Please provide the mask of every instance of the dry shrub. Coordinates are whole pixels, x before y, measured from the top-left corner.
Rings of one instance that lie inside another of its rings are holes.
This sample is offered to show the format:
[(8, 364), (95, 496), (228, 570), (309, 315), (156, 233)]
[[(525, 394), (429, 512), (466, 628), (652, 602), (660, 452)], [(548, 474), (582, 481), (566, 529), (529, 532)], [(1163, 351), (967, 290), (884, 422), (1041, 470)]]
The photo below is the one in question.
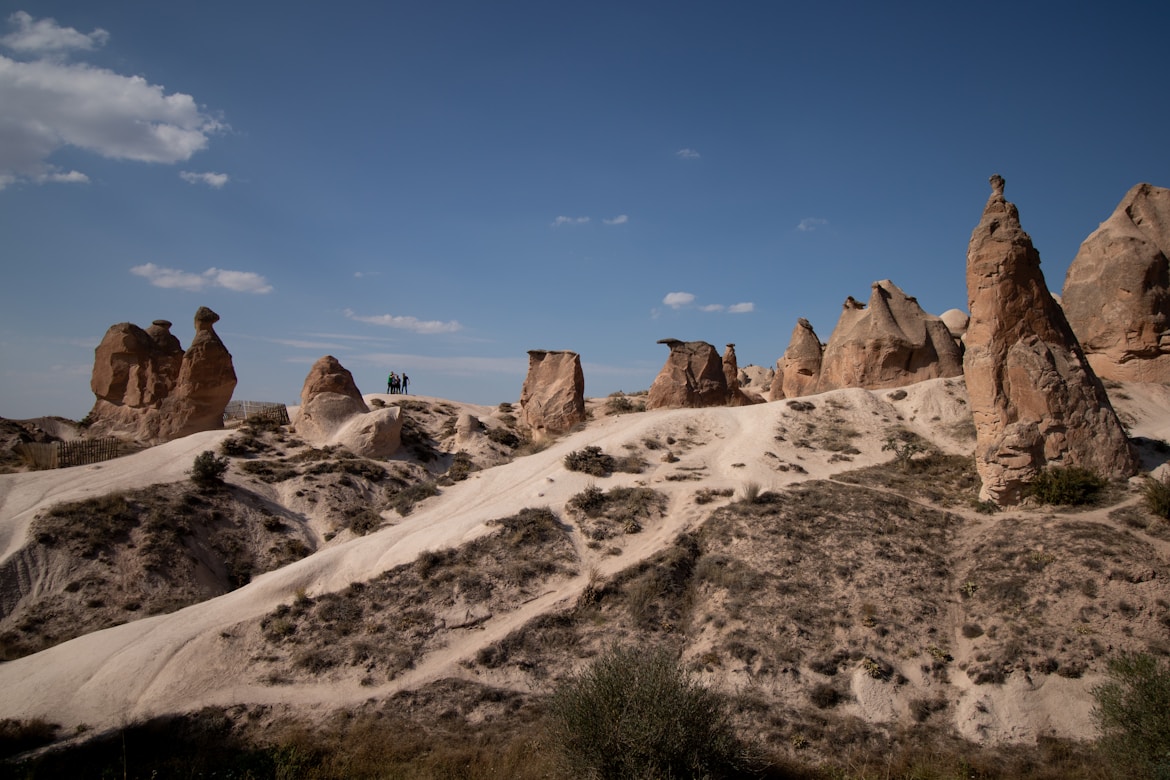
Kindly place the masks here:
[(744, 752), (733, 730), (726, 702), (717, 694), (705, 688), (678, 664), (672, 653), (664, 649), (649, 651), (616, 647), (595, 660), (587, 669), (558, 686), (549, 705), (551, 738), (572, 776), (600, 778), (736, 777)]

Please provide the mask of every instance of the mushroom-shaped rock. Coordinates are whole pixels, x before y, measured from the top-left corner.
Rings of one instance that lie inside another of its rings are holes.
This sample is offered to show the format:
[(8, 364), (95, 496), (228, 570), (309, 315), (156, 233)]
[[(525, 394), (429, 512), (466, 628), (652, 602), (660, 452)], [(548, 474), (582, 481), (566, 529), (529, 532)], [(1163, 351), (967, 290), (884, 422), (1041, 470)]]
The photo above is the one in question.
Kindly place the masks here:
[(584, 378), (578, 353), (569, 351), (530, 350), (529, 354), (529, 369), (520, 395), (521, 418), (536, 436), (563, 433), (585, 421)]
[(196, 333), (183, 357), (173, 398), (173, 408), (168, 410), (170, 417), (168, 438), (176, 438), (197, 432), (222, 428), (224, 411), (233, 394), (237, 381), (231, 355), (213, 328), (220, 317), (208, 307), (200, 307), (194, 318)]
[(1048, 464), (1080, 466), (1112, 479), (1132, 476), (1137, 466), (1124, 432), (1101, 383), (1087, 361), (1060, 306), (1049, 293), (1040, 268), (1040, 258), (1027, 233), (1021, 229), (1017, 208), (1003, 197), (1003, 178), (992, 176), (993, 191), (969, 242), (966, 273), (970, 316), (963, 367), (976, 430), (976, 466), (982, 481), (981, 498), (1003, 505), (1018, 502), (1024, 485)]
[(782, 358), (778, 361), (769, 396), (771, 400), (798, 397), (815, 393), (819, 381), (822, 363), (823, 349), (820, 341), (808, 320), (800, 317), (792, 332), (788, 346)]
[(1142, 183), (1130, 189), (1109, 218), (1085, 239), (1066, 273), (1062, 297), (1063, 310), (1092, 367), (1099, 377), (1124, 381), (1170, 383), (1170, 205), (1170, 190)]
[(851, 297), (846, 300), (840, 318), (823, 353), (817, 392), (847, 387), (880, 388), (898, 387), (929, 379), (957, 376), (962, 372), (961, 353), (942, 320), (925, 312), (914, 297), (907, 295), (889, 280), (873, 282), (868, 306), (861, 306)]

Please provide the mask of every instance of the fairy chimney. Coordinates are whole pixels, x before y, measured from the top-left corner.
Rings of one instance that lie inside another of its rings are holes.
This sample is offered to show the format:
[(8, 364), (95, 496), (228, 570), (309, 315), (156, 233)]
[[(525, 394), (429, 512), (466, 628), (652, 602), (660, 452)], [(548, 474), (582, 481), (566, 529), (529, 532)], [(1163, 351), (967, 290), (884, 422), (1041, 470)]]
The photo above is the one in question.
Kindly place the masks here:
[(976, 429), (976, 466), (982, 481), (981, 498), (1001, 505), (1018, 503), (1026, 484), (1048, 465), (1077, 465), (1112, 479), (1132, 476), (1137, 465), (1124, 432), (1101, 383), (1087, 361), (1059, 304), (1051, 297), (1040, 268), (1040, 258), (1027, 233), (1021, 229), (1017, 208), (1003, 197), (1004, 180), (998, 175), (991, 177), (992, 193), (969, 242), (966, 273), (970, 315), (963, 369)]

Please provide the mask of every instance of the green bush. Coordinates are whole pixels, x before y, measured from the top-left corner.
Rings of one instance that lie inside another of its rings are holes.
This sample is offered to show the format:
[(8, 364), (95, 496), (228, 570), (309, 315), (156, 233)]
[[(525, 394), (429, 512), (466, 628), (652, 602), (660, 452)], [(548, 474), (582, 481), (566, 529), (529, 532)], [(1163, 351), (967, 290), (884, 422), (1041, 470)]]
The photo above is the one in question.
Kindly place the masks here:
[(1093, 714), (1102, 732), (1100, 747), (1120, 776), (1152, 778), (1156, 780), (1170, 780), (1170, 666), (1144, 654), (1124, 654), (1109, 662), (1110, 681), (1093, 689), (1096, 705)]
[(733, 731), (724, 699), (695, 681), (668, 651), (614, 648), (595, 660), (590, 667), (558, 686), (550, 702), (551, 734), (571, 776), (597, 778), (680, 778), (732, 776), (743, 753)]
[(229, 461), (225, 458), (219, 458), (212, 451), (208, 450), (195, 457), (190, 474), (193, 482), (204, 485), (212, 485), (221, 483), (223, 475), (229, 467)]
[(1062, 505), (1084, 505), (1092, 502), (1108, 483), (1105, 479), (1089, 470), (1077, 466), (1059, 467), (1055, 466), (1042, 470), (1028, 486), (1028, 494), (1036, 498), (1041, 504)]
[(1170, 478), (1164, 478), (1160, 480), (1148, 477), (1143, 484), (1143, 497), (1147, 508), (1153, 513), (1159, 517), (1170, 520)]

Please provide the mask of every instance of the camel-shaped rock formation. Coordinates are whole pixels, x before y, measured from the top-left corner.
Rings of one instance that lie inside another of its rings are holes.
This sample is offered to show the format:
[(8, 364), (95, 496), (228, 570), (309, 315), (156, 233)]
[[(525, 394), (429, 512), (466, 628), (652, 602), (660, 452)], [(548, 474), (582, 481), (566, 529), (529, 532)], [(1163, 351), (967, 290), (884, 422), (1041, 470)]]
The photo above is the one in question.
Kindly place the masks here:
[(1025, 485), (1047, 464), (1080, 466), (1112, 479), (1133, 475), (1137, 465), (1125, 434), (1102, 385), (1086, 359), (1059, 304), (1052, 298), (1040, 269), (1040, 256), (1021, 227), (1016, 206), (1004, 199), (1002, 176), (990, 177), (993, 190), (969, 242), (966, 273), (970, 315), (963, 369), (976, 429), (976, 466), (982, 481), (981, 498), (1001, 505), (1019, 502)]
[(96, 349), (91, 385), (97, 401), (89, 414), (91, 435), (106, 435), (154, 445), (197, 432), (222, 428), (224, 411), (237, 382), (231, 356), (212, 326), (220, 317), (208, 307), (200, 307), (194, 316), (195, 336), (185, 353), (177, 337), (170, 333), (171, 322), (156, 319), (147, 331), (127, 321), (111, 326)]
[(1140, 183), (1131, 189), (1106, 221), (1085, 239), (1067, 272), (1062, 293), (1062, 308), (1092, 367), (1099, 377), (1124, 381), (1170, 383), (1170, 241), (1170, 190)]

